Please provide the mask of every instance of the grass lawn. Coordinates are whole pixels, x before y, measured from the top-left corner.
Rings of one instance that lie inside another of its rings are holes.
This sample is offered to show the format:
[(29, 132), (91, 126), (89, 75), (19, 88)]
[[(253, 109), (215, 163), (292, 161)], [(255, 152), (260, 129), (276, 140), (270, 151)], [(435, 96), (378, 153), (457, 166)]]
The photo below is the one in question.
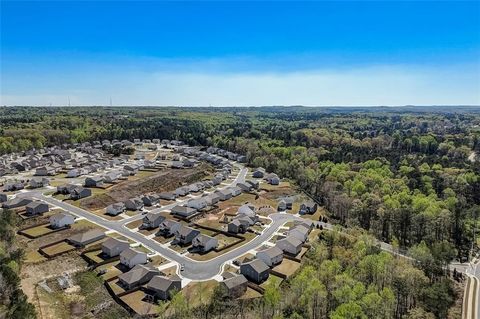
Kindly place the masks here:
[(166, 276), (170, 276), (176, 274), (177, 268), (177, 266), (174, 266), (161, 270)]
[(50, 228), (50, 224), (44, 224), (46, 225), (42, 225), (32, 228), (28, 229), (23, 231), (23, 233), (34, 237), (48, 234), (49, 233), (54, 231), (54, 230)]
[(290, 187), (290, 183), (288, 182), (280, 182), (280, 184), (278, 185), (272, 185), (265, 182), (261, 182), (263, 183), (260, 183), (260, 189), (263, 190), (269, 191), (273, 190), (277, 190), (283, 188), (288, 188)]
[(300, 268), (301, 264), (297, 262), (287, 259), (284, 258), (281, 264), (273, 268), (273, 270), (274, 270), (289, 277), (291, 276)]
[(282, 282), (283, 280), (283, 279), (274, 275), (270, 274), (269, 278), (259, 286), (263, 288), (265, 288), (264, 289), (270, 285), (271, 284), (278, 288)]
[(115, 267), (119, 262), (118, 260), (98, 267), (97, 270), (97, 271), (106, 270), (106, 273), (102, 275), (103, 280), (107, 280), (117, 276), (121, 274), (122, 273), (119, 269)]
[(138, 314), (142, 316), (146, 316), (153, 315), (158, 313), (158, 305), (142, 300), (146, 297), (146, 293), (140, 290), (138, 290), (121, 297), (122, 302), (123, 301), (130, 307)]
[(203, 304), (207, 304), (210, 300), (213, 293), (214, 289), (218, 284), (218, 282), (214, 280), (208, 280), (210, 281), (198, 282), (193, 282), (187, 285), (182, 291), (189, 303), (190, 307), (197, 307)]
[(122, 287), (117, 284), (118, 280), (113, 280), (109, 282), (108, 283), (108, 284), (113, 291), (115, 295), (117, 295), (121, 293), (125, 292), (125, 291)]
[(92, 251), (85, 254), (88, 257), (92, 260), (97, 263), (104, 261), (106, 259), (104, 259), (100, 256), (102, 252), (102, 250), (94, 250), (96, 251)]
[(246, 292), (238, 299), (248, 299), (259, 298), (263, 296), (258, 292), (249, 287), (248, 286)]
[(36, 250), (32, 250), (25, 254), (25, 260), (23, 260), (27, 263), (37, 263), (46, 261), (47, 259), (37, 251)]
[(76, 249), (76, 247), (64, 241), (62, 242), (61, 242), (52, 246), (43, 249), (43, 250), (46, 254), (51, 255), (64, 252), (68, 252), (67, 251)]
[(141, 219), (139, 220), (137, 220), (129, 223), (125, 225), (127, 228), (132, 229), (137, 228), (144, 222)]

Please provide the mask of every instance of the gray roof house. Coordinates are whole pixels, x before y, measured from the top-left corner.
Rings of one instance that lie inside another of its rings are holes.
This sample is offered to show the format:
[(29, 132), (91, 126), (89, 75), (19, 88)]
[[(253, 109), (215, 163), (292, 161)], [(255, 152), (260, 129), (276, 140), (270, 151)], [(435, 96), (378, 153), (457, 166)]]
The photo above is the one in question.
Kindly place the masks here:
[(140, 264), (146, 264), (147, 262), (147, 254), (143, 252), (140, 252), (131, 248), (127, 248), (120, 253), (120, 263), (128, 267), (128, 268), (132, 268), (137, 265)]
[(130, 247), (130, 245), (128, 241), (121, 240), (114, 238), (111, 237), (104, 242), (102, 244), (102, 253), (110, 257), (114, 257), (120, 255), (122, 252)]
[(145, 206), (153, 206), (159, 203), (160, 203), (160, 198), (158, 195), (154, 194), (149, 194), (151, 195), (144, 195), (142, 198), (142, 200)]
[(300, 205), (299, 213), (302, 214), (313, 214), (317, 211), (317, 207), (318, 207), (316, 203), (312, 201), (308, 201), (303, 203)]
[(197, 210), (193, 208), (184, 206), (177, 205), (171, 209), (171, 213), (176, 215), (184, 217), (188, 217), (192, 215), (197, 212)]
[(214, 192), (214, 193), (218, 195), (220, 199), (220, 200), (224, 201), (230, 199), (232, 197), (232, 193), (231, 189), (221, 189)]
[(187, 245), (191, 243), (192, 243), (193, 239), (201, 233), (198, 230), (188, 227), (182, 225), (175, 233), (175, 240), (178, 244), (183, 245)]
[(73, 191), (77, 186), (73, 184), (63, 184), (65, 185), (61, 185), (57, 186), (57, 193), (62, 194), (71, 194)]
[(181, 286), (181, 278), (175, 275), (168, 277), (156, 275), (147, 284), (147, 288), (154, 297), (161, 300), (165, 300), (169, 299), (174, 291), (180, 291), (182, 287)]
[(47, 205), (46, 203), (39, 201), (35, 201), (26, 205), (26, 213), (29, 215), (33, 215), (42, 214), (49, 211), (48, 203)]
[(237, 275), (228, 278), (221, 282), (220, 284), (226, 295), (231, 298), (237, 298), (241, 296), (246, 292), (248, 285), (248, 280), (242, 275)]
[(97, 187), (103, 185), (103, 181), (104, 181), (103, 177), (99, 176), (94, 176), (92, 177), (88, 177), (86, 178), (84, 183), (85, 187)]
[(6, 202), (8, 199), (8, 198), (7, 194), (3, 193), (0, 193), (0, 203)]
[(248, 228), (248, 222), (247, 224), (243, 223), (237, 219), (233, 219), (227, 226), (228, 232), (236, 234), (237, 233), (245, 233)]
[(255, 259), (247, 263), (240, 265), (240, 273), (246, 277), (247, 279), (252, 281), (255, 283), (259, 284), (266, 280), (269, 276), (270, 268), (263, 261), (258, 259)]
[(119, 281), (120, 285), (129, 290), (147, 283), (155, 276), (162, 274), (159, 270), (154, 267), (150, 265), (141, 265), (137, 265), (129, 271), (118, 276)]
[(144, 207), (144, 203), (143, 202), (140, 198), (136, 197), (134, 198), (132, 198), (125, 201), (124, 203), (127, 210), (135, 211), (140, 210)]
[(91, 243), (98, 241), (102, 239), (106, 236), (104, 232), (99, 229), (93, 229), (88, 231), (74, 235), (68, 238), (67, 239), (68, 242), (76, 246), (81, 247), (85, 246)]
[(218, 239), (203, 234), (199, 234), (194, 238), (192, 242), (192, 246), (197, 249), (204, 253), (205, 253), (213, 249), (217, 248), (218, 244)]
[(159, 213), (153, 213), (149, 212), (151, 213), (147, 213), (143, 219), (143, 222), (141, 226), (144, 229), (152, 229), (158, 227), (166, 218)]
[(283, 258), (283, 251), (279, 248), (275, 246), (257, 252), (255, 257), (261, 260), (270, 267), (272, 267), (282, 262)]
[(160, 223), (159, 228), (159, 232), (158, 230), (157, 235), (160, 235), (165, 237), (169, 237), (175, 235), (176, 231), (181, 227), (181, 223), (179, 222), (168, 219), (165, 219), (164, 221)]
[(70, 194), (70, 198), (76, 200), (87, 197), (91, 196), (92, 192), (91, 189), (85, 188), (81, 186), (78, 186), (74, 188)]
[(50, 217), (49, 222), (50, 222), (50, 226), (55, 229), (57, 228), (61, 228), (73, 224), (75, 220), (75, 217), (69, 214), (63, 213), (58, 213)]
[(33, 177), (30, 181), (29, 183), (31, 188), (37, 188), (44, 187), (48, 185), (49, 185), (49, 181), (47, 178), (43, 177)]
[(126, 207), (124, 203), (120, 202), (112, 204), (106, 207), (106, 214), (113, 216), (116, 216), (122, 213), (126, 210)]
[(265, 173), (265, 169), (260, 167), (256, 169), (252, 174), (253, 177), (256, 178), (263, 178)]
[(16, 208), (28, 205), (28, 204), (34, 202), (30, 199), (17, 197), (3, 202), (2, 207), (5, 209), (9, 209)]
[(295, 237), (303, 242), (304, 242), (307, 240), (309, 232), (309, 229), (302, 225), (299, 225), (295, 226), (288, 231), (288, 235), (291, 236)]
[(172, 192), (164, 192), (159, 194), (160, 199), (167, 200), (175, 200), (177, 195)]
[(178, 188), (174, 191), (174, 192), (177, 197), (180, 196), (186, 196), (190, 191), (189, 187), (185, 186), (183, 186)]
[(276, 247), (280, 248), (284, 253), (287, 253), (294, 256), (298, 254), (302, 249), (303, 242), (297, 238), (293, 236), (288, 236), (285, 238), (281, 239), (276, 242)]
[(200, 210), (208, 206), (206, 199), (202, 197), (200, 198), (193, 199), (187, 202), (186, 206), (192, 208), (197, 209), (195, 210)]

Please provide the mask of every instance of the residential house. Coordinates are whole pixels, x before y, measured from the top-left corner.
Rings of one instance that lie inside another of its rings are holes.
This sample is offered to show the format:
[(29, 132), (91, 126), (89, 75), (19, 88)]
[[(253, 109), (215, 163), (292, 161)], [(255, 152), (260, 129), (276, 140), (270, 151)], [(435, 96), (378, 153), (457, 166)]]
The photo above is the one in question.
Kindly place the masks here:
[(177, 205), (171, 209), (171, 213), (180, 216), (185, 217), (189, 217), (196, 213), (198, 211), (195, 209), (190, 207)]
[(207, 201), (203, 197), (201, 198), (193, 199), (187, 202), (186, 206), (192, 208), (196, 210), (200, 210), (206, 207), (207, 207)]
[(159, 213), (153, 213), (149, 212), (151, 213), (147, 213), (143, 219), (142, 228), (145, 229), (152, 229), (158, 227), (166, 218)]
[(231, 298), (238, 298), (242, 296), (246, 291), (248, 287), (248, 280), (242, 275), (235, 275), (233, 276), (228, 278), (221, 282), (220, 284), (226, 295)]
[(86, 178), (84, 183), (85, 187), (98, 187), (103, 185), (103, 177), (99, 176), (94, 176), (92, 177), (88, 177)]
[(6, 202), (8, 199), (8, 198), (7, 194), (3, 193), (0, 193), (0, 203)]
[(137, 197), (126, 200), (124, 203), (126, 208), (126, 209), (131, 211), (135, 211), (143, 209), (144, 205), (143, 201), (139, 198)]
[(114, 172), (110, 172), (104, 175), (103, 178), (105, 183), (113, 184), (114, 183), (120, 178), (121, 178), (122, 174), (120, 171), (112, 171)]
[(35, 215), (42, 214), (49, 211), (49, 207), (48, 204), (45, 203), (40, 201), (34, 201), (26, 205), (26, 213), (29, 215)]
[(189, 187), (185, 186), (177, 188), (174, 192), (177, 197), (180, 196), (186, 196), (190, 191)]
[(87, 245), (105, 238), (105, 232), (102, 231), (98, 229), (93, 229), (88, 231), (74, 235), (68, 238), (67, 239), (68, 242), (75, 246), (79, 247), (83, 247)]
[(181, 226), (181, 223), (169, 219), (165, 219), (164, 221), (159, 224), (159, 230), (157, 234), (166, 237), (170, 237), (174, 235)]
[(4, 185), (4, 191), (7, 192), (11, 191), (15, 191), (19, 190), (24, 189), (24, 185), (22, 182), (18, 182), (17, 181), (13, 182), (9, 182)]
[(44, 187), (49, 185), (49, 181), (47, 178), (41, 177), (33, 177), (30, 181), (30, 187), (33, 188), (39, 188)]
[(307, 240), (309, 232), (309, 229), (304, 226), (300, 225), (296, 226), (295, 226), (288, 231), (288, 235), (291, 236), (295, 237), (303, 242), (304, 242)]
[(73, 184), (63, 184), (65, 185), (61, 185), (57, 186), (57, 193), (66, 195), (67, 194), (71, 194), (73, 191), (77, 186)]
[(48, 166), (41, 166), (43, 167), (39, 167), (36, 169), (35, 176), (51, 176), (55, 175), (56, 171), (54, 167)]
[(147, 288), (154, 297), (161, 300), (166, 300), (170, 298), (175, 291), (180, 291), (182, 287), (181, 286), (181, 282), (182, 282), (181, 278), (175, 275), (168, 277), (156, 275), (147, 284)]
[(304, 214), (314, 214), (317, 210), (317, 205), (315, 202), (311, 201), (309, 201), (302, 203), (300, 206), (299, 213), (303, 215)]
[(214, 192), (214, 193), (219, 196), (220, 200), (223, 201), (230, 199), (232, 197), (232, 193), (231, 189), (221, 189)]
[(132, 268), (137, 265), (140, 264), (146, 264), (147, 262), (147, 254), (143, 252), (140, 252), (131, 248), (127, 248), (120, 253), (120, 263), (128, 267), (128, 268)]
[(108, 206), (107, 205), (106, 212), (107, 215), (116, 216), (122, 213), (126, 210), (126, 207), (124, 203), (120, 202), (112, 204)]
[(255, 257), (261, 260), (270, 267), (272, 267), (276, 265), (281, 263), (283, 259), (283, 251), (279, 248), (275, 246), (257, 252)]
[(109, 239), (102, 243), (102, 253), (108, 256), (109, 257), (114, 257), (119, 255), (124, 251), (130, 247), (130, 245), (128, 241), (118, 239), (110, 237)]
[(252, 185), (245, 182), (245, 183), (238, 182), (236, 185), (238, 187), (244, 192), (248, 192), (252, 190), (253, 188), (253, 186)]
[(265, 174), (265, 169), (261, 167), (257, 168), (252, 174), (252, 176), (255, 178), (263, 178)]
[(280, 181), (280, 180), (277, 174), (273, 173), (272, 173), (265, 175), (264, 179), (270, 184), (273, 185), (279, 185)]
[(240, 265), (240, 273), (244, 276), (249, 280), (253, 281), (255, 283), (259, 284), (265, 281), (269, 276), (270, 269), (266, 263), (259, 259), (255, 259), (247, 263)]
[(255, 206), (251, 204), (245, 204), (241, 206), (240, 206), (237, 211), (237, 215), (245, 215), (249, 217), (255, 218), (256, 215), (255, 210)]
[(127, 290), (130, 290), (136, 287), (143, 285), (147, 283), (155, 276), (162, 273), (156, 268), (150, 265), (144, 265), (138, 264), (129, 271), (118, 276), (119, 284)]
[(192, 243), (193, 239), (201, 233), (198, 230), (188, 227), (182, 225), (175, 233), (175, 240), (178, 244), (183, 245), (187, 245), (191, 243)]
[(239, 233), (245, 233), (249, 226), (248, 223), (245, 223), (237, 219), (233, 219), (227, 226), (228, 232), (236, 234)]
[(176, 199), (176, 194), (175, 194), (172, 192), (163, 192), (159, 194), (159, 198), (165, 200), (172, 201)]
[(33, 202), (32, 201), (31, 199), (17, 197), (12, 199), (11, 199), (4, 202), (3, 201), (2, 208), (7, 209), (11, 209), (20, 207), (28, 205), (28, 204)]
[(154, 194), (149, 194), (151, 195), (145, 195), (141, 198), (145, 206), (151, 207), (152, 206), (156, 205), (160, 203), (160, 198), (158, 195)]
[(302, 248), (303, 242), (297, 238), (293, 236), (288, 236), (285, 238), (276, 241), (276, 247), (280, 248), (284, 253), (289, 253), (287, 254), (295, 255), (299, 254)]
[(81, 186), (76, 186), (72, 191), (70, 195), (70, 198), (74, 200), (79, 200), (77, 199), (85, 198), (91, 196), (92, 192), (91, 189), (85, 188)]
[(75, 220), (75, 217), (69, 214), (63, 213), (57, 213), (50, 217), (49, 222), (50, 220), (50, 226), (55, 229), (65, 227), (73, 224)]
[(242, 192), (241, 188), (237, 186), (232, 187), (230, 188), (231, 190), (232, 196), (234, 197), (239, 196)]
[(218, 239), (203, 234), (199, 234), (193, 239), (192, 244), (193, 247), (196, 248), (202, 252), (205, 253), (213, 249), (217, 248), (218, 244)]

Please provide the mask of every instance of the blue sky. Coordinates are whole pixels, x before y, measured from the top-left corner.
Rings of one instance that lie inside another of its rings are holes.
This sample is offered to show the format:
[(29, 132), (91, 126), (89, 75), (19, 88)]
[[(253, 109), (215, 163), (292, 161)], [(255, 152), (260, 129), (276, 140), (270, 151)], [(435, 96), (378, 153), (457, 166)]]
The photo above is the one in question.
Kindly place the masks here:
[(167, 2), (61, 1), (46, 2), (1, 1), (1, 105), (65, 105), (70, 97), (73, 105), (100, 105), (109, 103), (110, 96), (117, 105), (381, 105), (430, 104), (480, 104), (480, 2), (389, 1), (273, 2)]

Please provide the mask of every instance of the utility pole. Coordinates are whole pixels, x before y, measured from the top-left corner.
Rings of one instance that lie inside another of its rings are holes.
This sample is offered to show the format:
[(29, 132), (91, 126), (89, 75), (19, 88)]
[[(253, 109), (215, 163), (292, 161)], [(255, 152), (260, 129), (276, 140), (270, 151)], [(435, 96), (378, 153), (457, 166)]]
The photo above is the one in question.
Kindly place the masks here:
[(68, 95), (68, 106), (71, 107), (70, 97)]
[(112, 107), (112, 99), (110, 95), (110, 107)]

